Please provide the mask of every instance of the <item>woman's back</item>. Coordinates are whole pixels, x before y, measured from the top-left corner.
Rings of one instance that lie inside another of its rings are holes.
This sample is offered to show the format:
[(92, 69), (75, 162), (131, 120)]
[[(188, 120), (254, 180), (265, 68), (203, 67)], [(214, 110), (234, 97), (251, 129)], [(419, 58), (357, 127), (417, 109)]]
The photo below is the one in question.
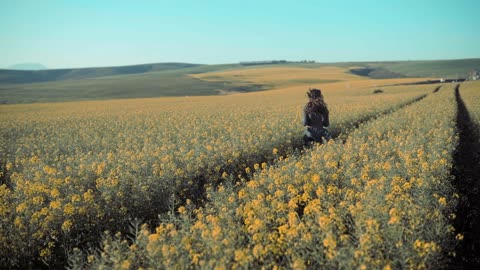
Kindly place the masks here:
[(329, 125), (328, 113), (308, 112), (304, 112), (304, 126), (307, 126), (319, 128), (324, 127), (328, 127)]
[(303, 116), (303, 125), (307, 127), (305, 133), (304, 139), (306, 144), (313, 141), (318, 142), (322, 142), (330, 139), (330, 132), (325, 128), (329, 126), (329, 112), (327, 106), (324, 101), (320, 89), (310, 89), (307, 93), (309, 100), (304, 109)]

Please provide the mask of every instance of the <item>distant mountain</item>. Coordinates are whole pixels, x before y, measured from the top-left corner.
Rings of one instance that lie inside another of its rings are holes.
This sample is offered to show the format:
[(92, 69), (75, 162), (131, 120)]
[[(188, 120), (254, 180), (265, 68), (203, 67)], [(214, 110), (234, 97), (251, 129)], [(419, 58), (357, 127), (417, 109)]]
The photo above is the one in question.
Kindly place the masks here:
[(47, 69), (47, 67), (39, 63), (19, 63), (21, 64), (17, 64), (7, 67), (7, 69), (18, 70), (43, 70)]

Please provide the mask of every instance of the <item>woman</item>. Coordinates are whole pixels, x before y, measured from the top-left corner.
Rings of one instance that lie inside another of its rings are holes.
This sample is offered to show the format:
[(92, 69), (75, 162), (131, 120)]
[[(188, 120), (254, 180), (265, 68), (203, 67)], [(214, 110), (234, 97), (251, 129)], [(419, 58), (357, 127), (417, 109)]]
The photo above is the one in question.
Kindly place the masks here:
[(306, 128), (304, 137), (305, 145), (307, 145), (312, 142), (317, 142), (322, 143), (327, 141), (331, 139), (331, 135), (327, 128), (325, 128), (329, 126), (329, 112), (320, 89), (309, 89), (307, 95), (309, 99), (308, 103), (304, 106), (303, 120), (303, 124)]

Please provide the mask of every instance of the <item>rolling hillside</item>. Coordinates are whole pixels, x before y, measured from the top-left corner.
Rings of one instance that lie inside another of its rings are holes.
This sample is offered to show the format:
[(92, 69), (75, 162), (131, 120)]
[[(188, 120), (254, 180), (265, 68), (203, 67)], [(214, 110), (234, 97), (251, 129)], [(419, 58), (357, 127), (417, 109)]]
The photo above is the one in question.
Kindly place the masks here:
[(0, 70), (0, 104), (51, 102), (129, 98), (144, 98), (168, 96), (200, 96), (259, 91), (295, 86), (312, 87), (328, 83), (367, 79), (412, 78), (435, 78), (444, 77), (448, 78), (465, 77), (468, 72), (474, 69), (480, 69), (480, 58), (460, 60), (384, 62), (303, 63), (290, 62), (274, 64), (247, 66), (239, 64), (207, 65), (180, 63), (166, 63), (113, 67), (27, 71), (13, 70)]
[(355, 73), (355, 74), (368, 76), (374, 78), (403, 77), (422, 77), (445, 78), (449, 78), (453, 79), (460, 78), (465, 78), (469, 72), (475, 69), (480, 70), (480, 59), (460, 59), (458, 60), (443, 60), (421, 61), (406, 61), (384, 62), (375, 62), (355, 63), (359, 66), (364, 68), (364, 74)]
[(177, 63), (162, 63), (158, 64), (149, 64), (125, 66), (111, 67), (84, 68), (68, 69), (33, 70), (16, 70), (0, 69), (0, 83), (28, 83), (45, 82), (67, 80), (74, 80), (99, 77), (120, 75), (137, 74), (156, 71), (171, 70), (201, 66), (200, 64)]
[[(33, 83), (6, 83), (0, 79), (0, 100), (1, 104), (69, 101), (88, 100), (98, 100), (125, 98), (143, 98), (167, 96), (194, 96), (217, 95), (221, 90), (248, 92), (262, 90), (268, 88), (263, 85), (239, 82), (211, 82), (195, 78), (189, 75), (230, 68), (237, 65), (199, 65), (181, 68), (176, 65), (169, 69), (160, 70), (158, 65), (154, 71), (139, 72), (147, 67), (137, 69), (131, 68), (120, 69), (120, 72), (134, 71), (138, 73), (119, 74), (118, 68), (92, 70), (88, 72), (83, 70), (71, 70), (68, 76), (60, 76), (57, 69), (50, 73), (46, 72), (46, 76), (51, 79), (50, 81)], [(102, 72), (114, 75), (101, 76)], [(87, 78), (81, 79), (82, 76), (91, 76)], [(190, 64), (182, 64), (187, 66)]]

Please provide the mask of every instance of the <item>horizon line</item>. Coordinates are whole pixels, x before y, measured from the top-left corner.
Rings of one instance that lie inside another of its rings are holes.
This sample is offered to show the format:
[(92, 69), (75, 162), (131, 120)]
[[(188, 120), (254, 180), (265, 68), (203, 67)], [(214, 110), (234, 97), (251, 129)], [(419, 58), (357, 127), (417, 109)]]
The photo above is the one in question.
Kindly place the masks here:
[[(291, 63), (301, 63), (304, 61), (314, 61), (312, 62), (306, 62), (306, 64), (326, 64), (349, 63), (377, 63), (400, 62), (424, 62), (445, 61), (468, 60), (473, 60), (480, 59), (480, 57), (472, 57), (470, 58), (455, 58), (433, 59), (418, 59), (414, 60), (410, 59), (406, 60), (377, 60), (355, 61), (332, 61), (322, 62), (315, 60), (309, 60), (305, 59), (301, 60), (289, 60), (281, 59), (261, 60), (241, 61), (226, 63), (206, 64), (202, 63), (180, 62), (173, 61), (161, 62), (153, 62), (133, 64), (109, 65), (101, 66), (71, 67), (53, 68), (49, 68), (41, 63), (29, 62), (20, 63), (11, 65), (34, 64), (39, 64), (48, 68), (43, 69), (13, 69), (6, 67), (0, 68), (0, 70), (28, 71), (36, 71), (55, 70), (78, 69), (84, 69), (107, 68), (121, 67), (138, 66), (148, 65), (163, 64), (181, 64), (202, 65), (206, 66), (225, 65), (232, 65), (236, 64), (240, 65), (243, 63), (267, 62), (265, 63), (276, 61), (285, 61), (286, 64)], [(283, 64), (281, 63), (275, 63), (278, 64)]]

